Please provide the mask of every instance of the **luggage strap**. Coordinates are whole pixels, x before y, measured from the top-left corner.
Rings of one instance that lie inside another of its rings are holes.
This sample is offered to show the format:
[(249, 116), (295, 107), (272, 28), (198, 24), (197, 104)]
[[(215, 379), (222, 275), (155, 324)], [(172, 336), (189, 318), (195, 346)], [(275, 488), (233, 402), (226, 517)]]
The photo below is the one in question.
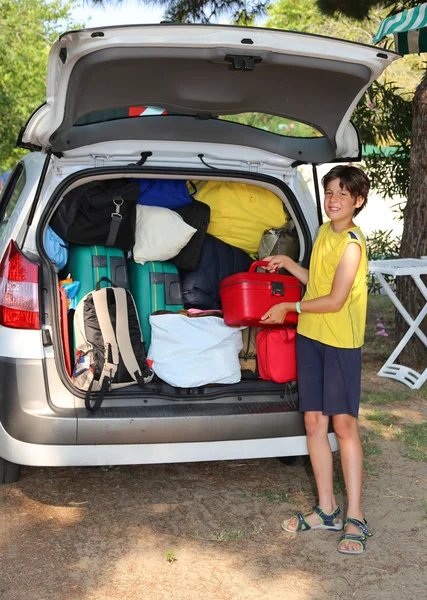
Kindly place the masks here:
[[(134, 351), (131, 342), (129, 332), (127, 299), (126, 290), (122, 288), (117, 288), (113, 290), (116, 298), (116, 332), (117, 340), (123, 362), (127, 370), (141, 388), (145, 383), (149, 382), (152, 378), (150, 373), (142, 373), (139, 365), (136, 359)], [(150, 375), (145, 378), (144, 375)]]
[(120, 207), (123, 205), (124, 201), (121, 195), (113, 195), (113, 202), (115, 206), (115, 211), (111, 215), (111, 219), (110, 228), (107, 240), (105, 244), (106, 247), (113, 247), (116, 240), (123, 216), (120, 212)]
[(94, 381), (94, 379), (85, 395), (85, 405), (88, 411), (96, 411), (101, 405), (105, 396), (105, 393), (111, 389), (111, 384), (116, 374), (119, 361), (119, 353), (116, 339), (109, 315), (107, 299), (107, 288), (102, 288), (92, 294), (93, 301), (104, 343), (104, 365), (100, 377), (96, 382), (100, 389), (99, 390), (94, 404), (91, 403), (91, 393)]

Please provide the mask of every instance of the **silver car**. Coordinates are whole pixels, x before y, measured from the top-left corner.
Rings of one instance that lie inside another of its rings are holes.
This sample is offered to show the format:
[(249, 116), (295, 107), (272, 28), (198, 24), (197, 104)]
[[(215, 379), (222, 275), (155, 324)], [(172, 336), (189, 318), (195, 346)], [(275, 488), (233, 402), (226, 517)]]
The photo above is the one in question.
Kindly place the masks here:
[[(349, 118), (364, 91), (398, 55), (390, 51), (326, 37), (252, 27), (159, 24), (90, 29), (65, 33), (53, 46), (49, 56), (46, 102), (36, 110), (19, 134), (18, 145), (31, 151), (16, 166), (0, 196), (0, 479), (4, 483), (18, 479), (19, 465), (50, 466), (111, 465), (300, 456), (308, 454), (303, 419), (298, 410), (298, 383), (282, 384), (257, 379), (224, 386), (214, 385), (182, 390), (157, 381), (141, 389), (130, 387), (110, 393), (97, 413), (85, 410), (84, 393), (75, 387), (65, 367), (59, 315), (58, 269), (46, 252), (43, 241), (50, 219), (67, 191), (95, 179), (135, 176), (248, 182), (276, 193), (295, 225), (299, 240), (299, 262), (307, 267), (321, 214), (297, 166), (360, 159), (361, 147), (357, 132)], [(145, 151), (147, 160), (140, 166), (135, 165)], [(335, 437), (330, 433), (331, 448), (337, 449)], [(295, 127), (299, 137), (289, 135)]]

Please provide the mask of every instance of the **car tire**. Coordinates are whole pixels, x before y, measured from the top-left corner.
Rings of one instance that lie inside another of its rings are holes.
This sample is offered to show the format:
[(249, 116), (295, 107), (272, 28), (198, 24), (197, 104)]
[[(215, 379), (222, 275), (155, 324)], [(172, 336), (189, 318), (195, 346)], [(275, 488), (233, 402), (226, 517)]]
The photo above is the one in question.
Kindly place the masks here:
[(299, 456), (295, 456), (279, 457), (278, 458), (281, 462), (287, 466), (294, 467), (299, 467), (308, 466), (310, 463), (310, 459), (309, 455), (303, 455)]
[(0, 458), (0, 484), (9, 484), (18, 481), (20, 474), (20, 465), (10, 462), (4, 459)]

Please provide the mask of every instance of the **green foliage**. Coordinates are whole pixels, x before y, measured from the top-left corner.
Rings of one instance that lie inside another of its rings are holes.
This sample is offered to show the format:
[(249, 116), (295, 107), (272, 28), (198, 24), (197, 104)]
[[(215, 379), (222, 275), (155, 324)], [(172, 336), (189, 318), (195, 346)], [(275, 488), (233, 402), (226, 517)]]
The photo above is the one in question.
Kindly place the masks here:
[[(243, 25), (252, 25), (255, 19), (265, 15), (268, 2), (260, 0), (221, 0), (217, 1), (213, 0), (141, 0), (141, 3), (150, 5), (165, 6), (164, 20), (172, 22), (203, 23), (217, 22), (222, 16), (228, 16), (233, 23)], [(93, 5), (121, 4), (122, 0), (91, 0)]]
[(412, 424), (403, 426), (400, 433), (397, 435), (398, 439), (402, 440), (407, 449), (408, 457), (413, 460), (427, 462), (427, 423), (414, 423)]
[(312, 127), (306, 124), (280, 117), (272, 116), (261, 113), (245, 113), (243, 114), (222, 116), (221, 119), (243, 124), (275, 133), (291, 137), (301, 137), (305, 138), (320, 137), (322, 134)]
[(72, 5), (71, 0), (0, 0), (0, 115), (0, 171), (5, 171), (12, 167), (25, 152), (14, 147), (20, 130), (34, 110), (46, 100), (45, 86), (47, 58), (50, 47), (60, 33), (74, 27), (69, 16)]
[[(421, 78), (420, 61), (409, 56), (403, 66), (391, 65), (387, 71), (403, 82), (412, 93), (404, 92), (403, 87), (386, 79), (386, 75), (372, 85), (359, 102), (353, 116), (353, 121), (358, 128), (363, 145), (394, 147), (394, 153), (385, 152), (380, 149), (365, 158), (365, 167), (373, 186), (385, 199), (396, 196), (407, 197), (409, 185), (410, 143), (412, 120), (411, 103), (413, 91)], [(332, 36), (357, 42), (371, 44), (373, 36), (382, 20), (387, 16), (388, 10), (376, 8), (385, 4), (380, 2), (368, 2), (371, 8), (369, 17), (360, 22), (346, 15), (354, 15), (351, 11), (338, 14), (335, 2), (319, 3), (327, 14), (336, 17), (326, 16), (312, 0), (299, 0), (298, 4), (290, 0), (281, 0), (270, 7), (267, 26), (278, 28)], [(357, 4), (358, 9), (364, 4), (351, 1), (351, 7)]]
[(340, 14), (359, 20), (367, 18), (371, 11), (376, 8), (381, 7), (387, 9), (388, 14), (395, 14), (404, 10), (415, 7), (421, 3), (419, 0), (401, 0), (403, 1), (394, 0), (317, 0), (318, 7), (325, 15), (336, 16)]
[(402, 94), (401, 88), (392, 82), (377, 82), (373, 83), (359, 103), (353, 117), (353, 121), (359, 129), (364, 144), (376, 146), (392, 146), (394, 150), (391, 154), (379, 148), (373, 153), (365, 158), (366, 169), (369, 174), (372, 186), (385, 198), (391, 198), (396, 195), (406, 197), (408, 192), (409, 184), (410, 150), (410, 141), (412, 121), (412, 115), (411, 102), (408, 98), (409, 94)]
[(171, 550), (165, 552), (165, 556), (167, 561), (172, 564), (173, 563), (177, 560), (175, 552)]
[[(400, 251), (400, 239), (393, 236), (393, 230), (374, 230), (366, 239), (368, 260), (380, 260), (398, 258)], [(371, 294), (379, 293), (381, 289), (381, 285), (373, 274), (370, 274), (368, 281), (368, 292)], [(395, 278), (390, 275), (385, 275), (386, 282), (394, 282)]]

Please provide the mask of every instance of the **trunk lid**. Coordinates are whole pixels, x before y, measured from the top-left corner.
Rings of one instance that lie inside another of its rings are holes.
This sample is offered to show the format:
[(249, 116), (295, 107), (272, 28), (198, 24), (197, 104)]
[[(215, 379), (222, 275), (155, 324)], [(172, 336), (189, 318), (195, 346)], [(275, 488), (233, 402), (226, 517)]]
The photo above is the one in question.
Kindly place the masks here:
[[(254, 113), (289, 119), (308, 125), (316, 130), (315, 137), (303, 140), (303, 153), (294, 140), (289, 146), (279, 140), (290, 138), (276, 133), (257, 132), (277, 141), (276, 153), (290, 158), (314, 161), (357, 158), (360, 145), (350, 119), (358, 100), (365, 90), (398, 55), (390, 51), (337, 39), (292, 32), (252, 27), (161, 24), (90, 29), (66, 33), (52, 47), (48, 63), (46, 103), (33, 114), (20, 136), (22, 145), (62, 152), (66, 149), (118, 138), (121, 127), (112, 132), (112, 118), (123, 122), (120, 111), (127, 111), (126, 118), (130, 116), (132, 107), (160, 107), (160, 111), (150, 109), (141, 121), (186, 118), (178, 136), (184, 141), (187, 122), (191, 140), (208, 142), (222, 136), (226, 143), (238, 143), (247, 128), (220, 119), (225, 116)], [(154, 139), (155, 133), (146, 124), (148, 139)], [(103, 113), (108, 116), (94, 119), (90, 116)], [(144, 136), (143, 130), (134, 134)]]

